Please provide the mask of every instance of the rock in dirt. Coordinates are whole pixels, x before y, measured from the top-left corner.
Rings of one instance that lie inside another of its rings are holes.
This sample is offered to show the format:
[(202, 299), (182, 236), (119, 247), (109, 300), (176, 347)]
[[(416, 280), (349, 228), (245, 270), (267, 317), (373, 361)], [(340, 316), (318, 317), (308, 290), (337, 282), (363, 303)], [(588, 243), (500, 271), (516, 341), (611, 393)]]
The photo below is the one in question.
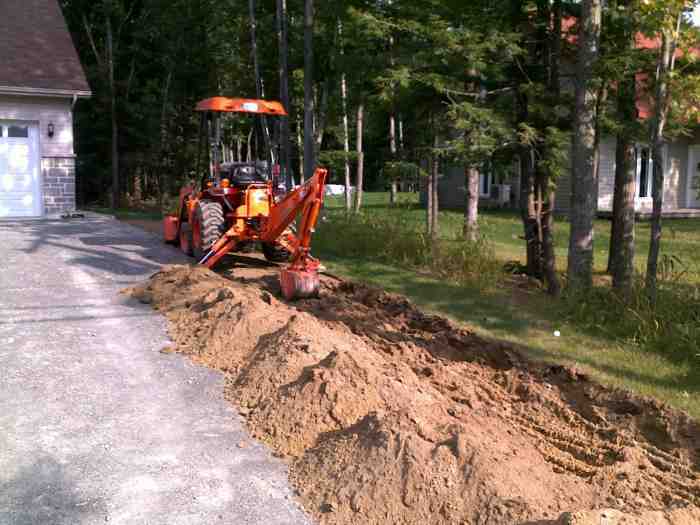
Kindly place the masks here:
[(570, 513), (563, 513), (556, 525), (695, 525), (700, 523), (700, 513), (698, 509), (686, 508), (678, 508), (661, 511), (649, 511), (634, 515), (626, 514), (614, 509), (608, 509), (589, 511), (582, 511)]
[(404, 298), (352, 283), (324, 281), (321, 297), (290, 304), (283, 301), (267, 275), (230, 280), (201, 267), (172, 266), (158, 273), (144, 286), (131, 291), (167, 314), (174, 347), (194, 360), (228, 372), (227, 396), (241, 408), (252, 433), (289, 462), (291, 478), (305, 507), (323, 524), (365, 524), (574, 525), (605, 524), (684, 525), (698, 522), (700, 428), (695, 421), (652, 400), (596, 385), (581, 371), (532, 363), (509, 345), (483, 339), (443, 318), (423, 314)]

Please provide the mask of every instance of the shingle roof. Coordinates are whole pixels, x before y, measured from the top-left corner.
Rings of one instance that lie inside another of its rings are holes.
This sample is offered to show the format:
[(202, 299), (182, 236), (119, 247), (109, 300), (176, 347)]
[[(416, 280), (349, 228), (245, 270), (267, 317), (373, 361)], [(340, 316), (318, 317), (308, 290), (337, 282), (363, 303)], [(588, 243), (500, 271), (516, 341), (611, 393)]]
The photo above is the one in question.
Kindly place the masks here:
[(85, 75), (57, 0), (0, 0), (0, 87), (29, 88), (36, 90), (58, 90), (74, 92), (86, 92), (90, 91)]

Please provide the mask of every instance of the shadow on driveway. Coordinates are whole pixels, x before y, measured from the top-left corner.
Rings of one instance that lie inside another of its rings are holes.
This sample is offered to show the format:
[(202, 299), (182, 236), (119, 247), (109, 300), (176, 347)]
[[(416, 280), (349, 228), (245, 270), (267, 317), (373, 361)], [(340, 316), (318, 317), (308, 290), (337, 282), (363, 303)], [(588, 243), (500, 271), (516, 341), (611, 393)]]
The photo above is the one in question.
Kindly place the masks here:
[(98, 516), (106, 515), (104, 503), (101, 499), (92, 495), (83, 493), (78, 489), (74, 480), (70, 478), (62, 465), (50, 455), (38, 456), (31, 465), (21, 468), (16, 476), (0, 486), (0, 522), (16, 525), (73, 525), (98, 521)]

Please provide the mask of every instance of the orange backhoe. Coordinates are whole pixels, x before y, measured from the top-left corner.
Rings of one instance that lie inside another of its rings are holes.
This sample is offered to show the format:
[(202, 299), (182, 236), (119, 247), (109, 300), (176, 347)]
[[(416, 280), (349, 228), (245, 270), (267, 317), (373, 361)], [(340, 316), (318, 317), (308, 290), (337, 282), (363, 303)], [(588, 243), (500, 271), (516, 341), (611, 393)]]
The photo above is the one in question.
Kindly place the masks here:
[[(166, 216), (164, 220), (165, 241), (178, 244), (182, 251), (196, 258), (200, 264), (212, 269), (225, 255), (259, 244), (265, 257), (270, 261), (288, 263), (280, 270), (280, 282), (283, 296), (289, 300), (313, 296), (319, 291), (319, 261), (310, 255), (310, 241), (322, 207), (327, 171), (318, 168), (312, 178), (295, 188), (281, 180), (280, 145), (269, 133), (268, 121), (287, 117), (286, 111), (280, 103), (271, 101), (220, 97), (214, 97), (199, 102), (195, 108), (201, 115), (200, 135), (197, 173), (205, 171), (200, 181), (181, 190), (177, 215)], [(246, 160), (239, 158), (235, 161), (224, 162), (222, 116), (228, 114), (252, 116)], [(200, 170), (205, 138), (207, 143), (208, 170)], [(273, 126), (273, 130), (279, 131), (279, 126)]]

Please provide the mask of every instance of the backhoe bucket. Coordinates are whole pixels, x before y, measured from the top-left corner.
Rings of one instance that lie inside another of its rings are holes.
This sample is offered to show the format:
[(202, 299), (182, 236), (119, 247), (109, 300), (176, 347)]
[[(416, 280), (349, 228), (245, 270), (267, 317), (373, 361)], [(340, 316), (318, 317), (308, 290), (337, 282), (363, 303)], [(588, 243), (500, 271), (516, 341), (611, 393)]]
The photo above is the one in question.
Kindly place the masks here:
[(283, 296), (287, 300), (293, 300), (314, 297), (318, 296), (320, 285), (319, 273), (314, 269), (288, 268), (283, 268), (280, 273), (280, 282)]

